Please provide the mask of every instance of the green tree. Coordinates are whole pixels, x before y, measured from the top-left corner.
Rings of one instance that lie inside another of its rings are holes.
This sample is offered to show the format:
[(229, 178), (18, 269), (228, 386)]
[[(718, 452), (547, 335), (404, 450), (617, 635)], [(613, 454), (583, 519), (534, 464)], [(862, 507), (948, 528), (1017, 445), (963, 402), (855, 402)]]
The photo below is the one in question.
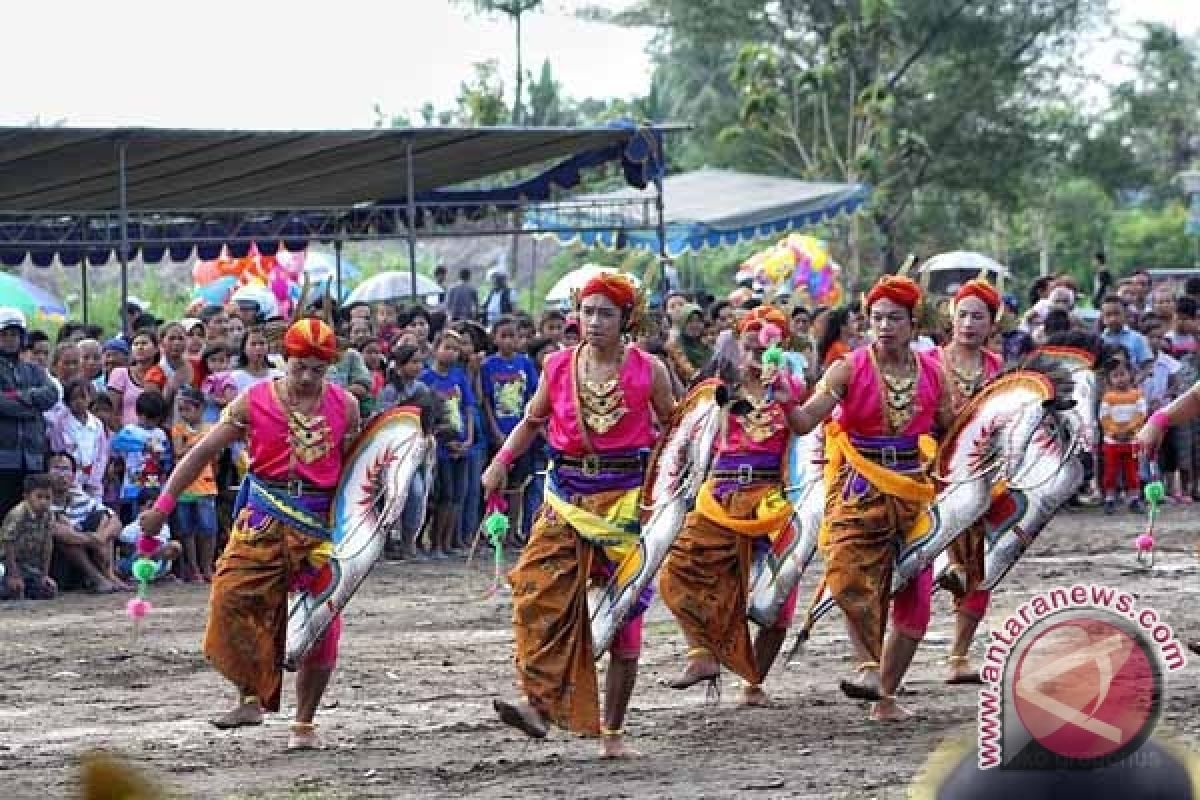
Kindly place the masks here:
[(464, 125), (483, 126), (494, 126), (502, 124), (508, 118), (509, 112), (504, 99), (504, 86), (498, 72), (498, 64), (494, 59), (484, 62), (478, 62), (473, 65), (474, 74), (472, 81), (461, 83), (457, 101), (459, 119)]
[(523, 104), (522, 100), (523, 76), (522, 18), (525, 14), (538, 10), (543, 6), (543, 0), (458, 0), (458, 2), (470, 2), (477, 13), (484, 14), (498, 13), (508, 17), (514, 24), (516, 65), (515, 76), (515, 92), (511, 120), (514, 125), (522, 125)]
[(529, 105), (527, 123), (532, 126), (556, 126), (569, 124), (570, 112), (566, 105), (561, 85), (554, 77), (549, 60), (544, 60), (538, 79), (534, 80), (530, 77), (528, 93)]

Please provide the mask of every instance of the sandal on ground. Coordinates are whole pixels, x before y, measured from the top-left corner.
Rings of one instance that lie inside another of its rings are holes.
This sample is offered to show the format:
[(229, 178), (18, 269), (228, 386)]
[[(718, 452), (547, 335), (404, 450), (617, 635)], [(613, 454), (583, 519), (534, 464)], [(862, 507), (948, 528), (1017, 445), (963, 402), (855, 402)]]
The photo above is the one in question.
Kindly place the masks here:
[[(853, 699), (878, 702), (883, 696), (880, 690), (849, 679), (842, 679), (839, 683), (839, 687), (844, 694)], [(880, 668), (878, 662), (865, 662), (857, 666), (856, 672), (861, 674), (870, 671), (876, 671)]]
[[(945, 684), (950, 685), (980, 685), (984, 682), (976, 669), (965, 674), (955, 674), (945, 680)], [(967, 656), (949, 656), (946, 662), (952, 667), (958, 667), (970, 664)]]
[[(531, 738), (542, 739), (547, 736), (547, 728), (540, 718), (536, 721), (523, 711), (520, 705), (495, 698), (493, 702), (493, 707), (502, 722), (521, 731)], [(537, 711), (530, 707), (530, 713), (537, 715)]]

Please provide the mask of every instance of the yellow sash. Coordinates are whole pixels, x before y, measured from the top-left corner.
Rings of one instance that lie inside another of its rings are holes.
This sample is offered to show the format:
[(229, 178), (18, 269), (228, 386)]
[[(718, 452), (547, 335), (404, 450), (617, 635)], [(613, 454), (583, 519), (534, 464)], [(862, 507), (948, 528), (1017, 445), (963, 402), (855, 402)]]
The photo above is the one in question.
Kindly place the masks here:
[(712, 494), (713, 481), (709, 479), (703, 483), (697, 496), (695, 508), (696, 512), (718, 525), (741, 535), (751, 536), (778, 535), (788, 521), (793, 510), (778, 487), (773, 487), (764, 493), (755, 510), (754, 517), (749, 519), (738, 519), (729, 515)]
[[(826, 463), (824, 471), (824, 481), (827, 492), (838, 491), (836, 480), (843, 465), (847, 463), (881, 493), (910, 502), (928, 506), (936, 498), (936, 486), (924, 473), (918, 477), (901, 474), (874, 462), (860, 454), (851, 441), (848, 433), (834, 420), (825, 425), (825, 445)], [(937, 455), (937, 443), (931, 436), (922, 434), (918, 438), (918, 451), (923, 472)], [(821, 524), (820, 541), (827, 541), (829, 519), (826, 515)]]
[(609, 559), (619, 564), (636, 548), (639, 541), (638, 524), (640, 520), (640, 487), (636, 487), (623, 493), (610, 505), (603, 516), (575, 506), (558, 495), (547, 481), (543, 498), (556, 514), (565, 520), (582, 538), (602, 548)]

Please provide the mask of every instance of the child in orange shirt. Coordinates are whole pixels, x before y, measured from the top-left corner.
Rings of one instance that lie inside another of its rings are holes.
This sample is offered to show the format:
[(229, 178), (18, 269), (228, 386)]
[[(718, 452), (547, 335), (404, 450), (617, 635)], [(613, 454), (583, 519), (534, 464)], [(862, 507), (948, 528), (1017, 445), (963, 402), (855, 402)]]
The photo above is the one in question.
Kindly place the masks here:
[[(176, 507), (175, 529), (184, 549), (183, 576), (186, 581), (211, 583), (217, 525), (215, 502), (217, 492), (213, 464), (204, 467), (199, 476), (180, 494)], [(177, 463), (212, 426), (201, 421), (205, 400), (203, 392), (186, 385), (179, 390), (177, 405), (179, 421), (172, 426), (172, 441)]]
[(1147, 418), (1147, 403), (1142, 391), (1133, 384), (1133, 373), (1124, 353), (1111, 357), (1107, 362), (1106, 390), (1102, 396), (1099, 421), (1103, 437), (1102, 454), (1103, 462), (1102, 487), (1105, 493), (1105, 514), (1114, 513), (1117, 500), (1118, 476), (1123, 476), (1124, 489), (1131, 498), (1129, 504), (1131, 510), (1139, 514), (1143, 509), (1138, 464), (1138, 456), (1133, 439)]

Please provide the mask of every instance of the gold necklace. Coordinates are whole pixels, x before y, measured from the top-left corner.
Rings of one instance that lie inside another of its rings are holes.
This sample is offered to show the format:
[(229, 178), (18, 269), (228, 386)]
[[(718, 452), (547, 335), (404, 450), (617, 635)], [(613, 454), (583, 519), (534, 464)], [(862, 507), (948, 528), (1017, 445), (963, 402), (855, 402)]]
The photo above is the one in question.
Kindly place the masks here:
[(288, 444), (298, 461), (305, 464), (311, 464), (325, 457), (333, 448), (332, 432), (324, 416), (316, 413), (305, 413), (296, 408), (285, 380), (280, 399), (288, 419)]
[(776, 418), (765, 398), (759, 398), (746, 391), (743, 395), (751, 409), (741, 415), (743, 429), (749, 438), (754, 441), (760, 443), (772, 437), (777, 432)]
[(917, 380), (917, 370), (911, 358), (908, 362), (912, 367), (911, 374), (907, 368), (903, 375), (897, 377), (890, 374), (882, 368), (872, 352), (872, 358), (884, 384), (885, 413), (892, 432), (897, 433), (902, 430), (912, 417), (914, 412), (914, 398)]
[(611, 430), (627, 412), (624, 403), (624, 396), (620, 386), (620, 370), (624, 360), (624, 352), (612, 378), (601, 380), (594, 380), (586, 376), (578, 382), (577, 392), (581, 415), (587, 427), (598, 434), (604, 434)]

